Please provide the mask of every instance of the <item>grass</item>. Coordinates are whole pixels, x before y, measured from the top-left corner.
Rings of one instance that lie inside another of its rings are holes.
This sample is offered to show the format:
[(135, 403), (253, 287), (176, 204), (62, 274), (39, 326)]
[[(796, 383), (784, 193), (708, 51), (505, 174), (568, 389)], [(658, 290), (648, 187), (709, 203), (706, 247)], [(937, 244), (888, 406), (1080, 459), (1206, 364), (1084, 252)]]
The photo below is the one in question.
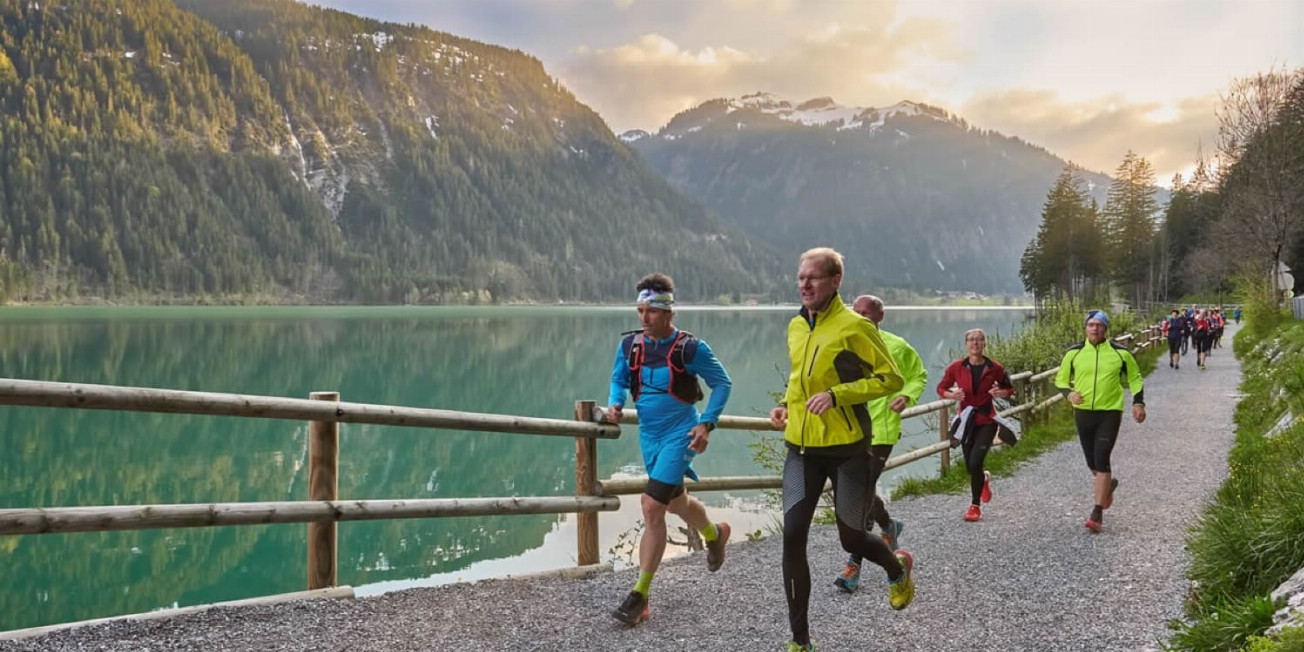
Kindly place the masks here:
[(1304, 416), (1304, 324), (1284, 321), (1277, 330), (1247, 328), (1238, 333), (1233, 345), (1243, 364), (1242, 400), (1235, 411), (1236, 439), (1229, 457), (1229, 476), (1187, 537), (1192, 560), (1188, 572), (1192, 588), (1185, 606), (1186, 619), (1170, 623), (1175, 631), (1169, 645), (1176, 650), (1304, 650), (1304, 631), (1288, 632), (1274, 641), (1262, 638), (1276, 608), (1268, 594), (1304, 565), (1304, 423), (1300, 420), (1271, 437), (1264, 436), (1285, 412)]
[[(994, 448), (985, 459), (984, 469), (998, 477), (1011, 475), (1024, 464), (1059, 444), (1077, 438), (1071, 410), (1064, 402), (1051, 407), (1048, 419), (1025, 428), (1016, 446), (1010, 447), (1002, 446)], [(924, 479), (914, 478), (904, 479), (892, 493), (893, 499), (943, 493), (963, 493), (969, 490), (969, 478), (964, 464), (953, 462), (947, 473), (937, 478)], [(1166, 349), (1156, 347), (1137, 355), (1137, 362), (1143, 376), (1148, 376), (1156, 367), (1161, 354)]]

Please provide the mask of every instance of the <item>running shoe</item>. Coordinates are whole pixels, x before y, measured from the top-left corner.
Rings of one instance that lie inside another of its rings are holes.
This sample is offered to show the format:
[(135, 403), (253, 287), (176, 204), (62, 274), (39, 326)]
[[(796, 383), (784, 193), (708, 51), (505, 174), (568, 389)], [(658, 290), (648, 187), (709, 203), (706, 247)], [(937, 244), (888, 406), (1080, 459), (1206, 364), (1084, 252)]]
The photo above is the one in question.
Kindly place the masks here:
[(1102, 509), (1109, 509), (1112, 505), (1114, 497), (1114, 494), (1119, 484), (1118, 479), (1111, 479), (1110, 489), (1102, 505)]
[(647, 597), (636, 591), (631, 591), (622, 603), (613, 613), (614, 617), (629, 626), (635, 626), (650, 617), (650, 610)]
[(990, 486), (990, 472), (984, 470), (984, 484), (981, 493), (981, 501), (984, 503), (989, 503), (992, 498), (992, 494)]
[(905, 575), (889, 585), (889, 599), (891, 607), (895, 610), (905, 609), (913, 600), (915, 589), (912, 575), (913, 565), (913, 556), (905, 550), (899, 550), (894, 554), (905, 569)]
[(706, 543), (707, 553), (707, 563), (708, 571), (713, 572), (718, 571), (725, 561), (725, 546), (731, 534), (731, 528), (728, 523), (716, 523), (717, 535), (716, 540)]
[(971, 504), (964, 516), (964, 520), (968, 522), (975, 522), (980, 520), (982, 516), (980, 505)]
[(1085, 522), (1085, 527), (1093, 533), (1100, 533), (1103, 528), (1103, 524), (1089, 517)]
[(849, 560), (845, 564), (844, 570), (839, 577), (835, 579), (834, 585), (846, 593), (854, 593), (858, 588), (860, 577), (861, 566)]
[(885, 543), (895, 552), (899, 546), (899, 538), (904, 528), (903, 522), (897, 519), (890, 519), (889, 526), (882, 531), (882, 537)]
[(811, 642), (805, 645), (798, 644), (794, 641), (789, 641), (786, 648), (786, 652), (813, 652), (817, 649), (813, 640)]

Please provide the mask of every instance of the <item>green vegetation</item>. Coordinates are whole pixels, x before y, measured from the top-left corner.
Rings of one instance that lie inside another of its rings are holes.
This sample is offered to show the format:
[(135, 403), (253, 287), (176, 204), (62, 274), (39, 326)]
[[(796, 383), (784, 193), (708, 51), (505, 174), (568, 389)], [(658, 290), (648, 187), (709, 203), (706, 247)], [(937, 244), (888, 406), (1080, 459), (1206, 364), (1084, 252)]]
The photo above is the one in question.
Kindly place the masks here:
[[(1292, 322), (1272, 331), (1251, 320), (1248, 327), (1236, 334), (1235, 349), (1243, 364), (1242, 399), (1235, 412), (1236, 440), (1229, 457), (1230, 474), (1189, 535), (1191, 593), (1186, 604), (1186, 620), (1172, 623), (1176, 632), (1169, 643), (1177, 650), (1297, 649), (1304, 635), (1297, 629), (1277, 642), (1249, 640), (1269, 627), (1275, 608), (1268, 594), (1304, 565), (1304, 468), (1304, 426), (1298, 418), (1277, 432), (1271, 432), (1284, 413), (1304, 414), (1304, 324)], [(1267, 309), (1270, 323), (1279, 318), (1275, 310), (1252, 295), (1245, 303), (1251, 315)]]

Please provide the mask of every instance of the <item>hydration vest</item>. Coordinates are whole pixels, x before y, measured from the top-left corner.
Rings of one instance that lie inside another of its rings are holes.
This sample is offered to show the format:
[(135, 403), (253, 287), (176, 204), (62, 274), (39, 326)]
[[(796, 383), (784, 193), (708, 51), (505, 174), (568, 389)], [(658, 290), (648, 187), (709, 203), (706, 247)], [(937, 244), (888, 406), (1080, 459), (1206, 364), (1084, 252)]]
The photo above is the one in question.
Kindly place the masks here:
[[(666, 366), (669, 370), (670, 378), (668, 393), (681, 402), (692, 404), (702, 400), (704, 396), (698, 377), (686, 370), (684, 358), (684, 347), (689, 341), (698, 339), (691, 333), (680, 329), (666, 357)], [(645, 357), (645, 343), (641, 330), (626, 334), (626, 342), (624, 346), (629, 374), (629, 392), (636, 402), (643, 387), (641, 374)]]

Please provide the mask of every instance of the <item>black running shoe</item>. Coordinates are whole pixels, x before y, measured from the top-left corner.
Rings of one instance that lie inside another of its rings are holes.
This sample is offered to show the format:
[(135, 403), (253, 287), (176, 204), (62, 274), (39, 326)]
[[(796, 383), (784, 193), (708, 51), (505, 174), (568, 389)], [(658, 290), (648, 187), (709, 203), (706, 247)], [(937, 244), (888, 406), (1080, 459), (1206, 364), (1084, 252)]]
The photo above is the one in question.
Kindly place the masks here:
[(636, 626), (651, 615), (647, 597), (636, 591), (631, 591), (619, 607), (612, 612), (614, 617), (629, 626)]

